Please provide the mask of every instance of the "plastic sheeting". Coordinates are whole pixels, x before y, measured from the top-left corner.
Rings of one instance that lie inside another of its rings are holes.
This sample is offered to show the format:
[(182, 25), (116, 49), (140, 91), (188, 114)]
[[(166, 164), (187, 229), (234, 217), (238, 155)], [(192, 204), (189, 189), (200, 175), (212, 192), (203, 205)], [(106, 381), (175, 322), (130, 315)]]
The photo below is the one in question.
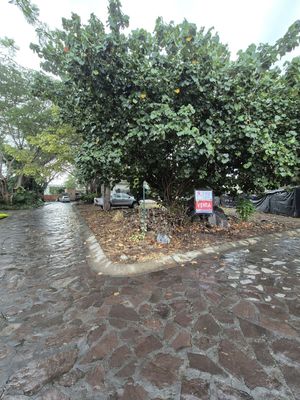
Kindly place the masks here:
[(275, 214), (285, 215), (295, 217), (300, 217), (300, 187), (296, 188), (289, 192), (284, 190), (271, 191), (267, 193), (261, 197), (257, 199), (252, 201), (258, 211)]

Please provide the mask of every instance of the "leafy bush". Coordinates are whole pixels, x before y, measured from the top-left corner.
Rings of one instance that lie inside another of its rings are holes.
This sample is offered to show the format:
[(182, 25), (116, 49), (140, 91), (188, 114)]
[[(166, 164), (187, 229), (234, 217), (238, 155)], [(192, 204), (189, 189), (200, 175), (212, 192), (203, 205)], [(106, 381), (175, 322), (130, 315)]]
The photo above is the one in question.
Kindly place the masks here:
[(15, 193), (14, 194), (12, 200), (12, 204), (18, 206), (39, 206), (43, 204), (43, 202), (40, 198), (37, 193), (30, 191), (26, 191), (25, 189), (21, 188)]
[(239, 216), (243, 221), (247, 221), (251, 215), (255, 212), (255, 208), (251, 201), (246, 199), (240, 199), (237, 204), (236, 209)]
[(96, 193), (91, 193), (87, 194), (82, 194), (80, 200), (86, 203), (91, 204), (94, 202), (94, 198), (98, 196), (97, 195)]

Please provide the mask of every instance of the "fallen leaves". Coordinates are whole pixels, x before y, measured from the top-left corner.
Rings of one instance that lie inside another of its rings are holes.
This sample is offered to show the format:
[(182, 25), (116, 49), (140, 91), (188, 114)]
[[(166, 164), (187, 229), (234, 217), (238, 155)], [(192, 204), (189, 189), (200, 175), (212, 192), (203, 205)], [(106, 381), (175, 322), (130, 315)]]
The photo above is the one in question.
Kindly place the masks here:
[[(132, 240), (132, 238), (140, 234), (140, 217), (138, 211), (124, 209), (123, 212), (124, 217), (121, 222), (113, 220), (118, 210), (112, 210), (109, 212), (104, 212), (99, 209), (95, 209), (93, 205), (80, 205), (78, 208), (97, 238), (106, 255), (113, 261), (118, 262), (122, 261), (126, 263), (143, 262), (160, 258), (166, 255), (200, 249), (209, 245), (213, 245), (232, 240), (236, 240), (252, 236), (261, 236), (263, 233), (284, 230), (295, 221), (290, 218), (279, 218), (282, 216), (269, 216), (264, 215), (264, 219), (258, 214), (257, 220), (242, 222), (233, 216), (229, 216), (230, 229), (226, 230), (219, 227), (210, 227), (203, 222), (186, 223), (177, 225), (172, 221), (173, 227), (170, 244), (161, 244), (156, 242), (156, 238), (158, 226), (152, 223), (150, 231), (145, 234), (141, 240)], [(158, 215), (160, 224), (164, 214)], [(193, 259), (192, 264), (198, 264)], [(126, 256), (123, 260), (119, 257)], [(218, 255), (213, 257), (218, 260)], [(266, 217), (270, 218), (267, 222)]]

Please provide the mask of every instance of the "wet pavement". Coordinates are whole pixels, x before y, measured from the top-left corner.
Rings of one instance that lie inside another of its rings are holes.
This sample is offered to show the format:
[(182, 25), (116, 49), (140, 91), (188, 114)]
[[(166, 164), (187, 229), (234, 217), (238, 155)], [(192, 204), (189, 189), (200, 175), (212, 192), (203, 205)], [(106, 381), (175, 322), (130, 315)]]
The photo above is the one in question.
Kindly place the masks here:
[(36, 210), (17, 212), (11, 217), (0, 222), (0, 399), (11, 400), (39, 399), (44, 400), (103, 400), (192, 399), (227, 400), (300, 400), (300, 300), (300, 237), (284, 237), (272, 242), (266, 238), (258, 245), (229, 252), (219, 256), (210, 256), (167, 270), (129, 278), (106, 277), (95, 273), (88, 266), (81, 225), (71, 205), (55, 203)]

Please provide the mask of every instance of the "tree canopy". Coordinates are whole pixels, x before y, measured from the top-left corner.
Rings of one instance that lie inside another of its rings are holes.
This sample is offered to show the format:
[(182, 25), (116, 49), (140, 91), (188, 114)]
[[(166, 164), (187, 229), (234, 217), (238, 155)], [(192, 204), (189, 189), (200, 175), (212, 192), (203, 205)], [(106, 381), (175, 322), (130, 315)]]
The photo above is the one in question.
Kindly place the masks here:
[(32, 49), (42, 58), (42, 69), (60, 77), (59, 82), (46, 78), (36, 82), (37, 90), (50, 98), (59, 106), (64, 122), (73, 126), (84, 137), (77, 159), (77, 165), (82, 177), (88, 180), (100, 175), (102, 181), (111, 184), (123, 178), (133, 182), (146, 180), (167, 202), (191, 192), (195, 187), (211, 187), (218, 192), (239, 188), (247, 192), (290, 184), (299, 172), (300, 112), (300, 58), (295, 58), (280, 69), (275, 63), (299, 44), (300, 21), (296, 21), (275, 44), (250, 45), (245, 51), (240, 51), (236, 60), (232, 60), (228, 49), (212, 29), (206, 30), (186, 21), (177, 25), (158, 18), (153, 34), (139, 28), (126, 34), (122, 31), (128, 26), (129, 18), (122, 12), (119, 0), (109, 0), (108, 29), (93, 13), (86, 25), (82, 24), (79, 16), (74, 13), (70, 19), (63, 19), (63, 29), (44, 32), (39, 31), (41, 43), (32, 45)]
[(36, 78), (43, 79), (39, 73), (25, 69), (18, 65), (13, 58), (16, 48), (12, 40), (5, 38), (0, 41), (1, 48), (0, 59), (0, 189), (0, 200), (9, 201), (14, 189), (18, 189), (21, 186), (26, 186), (26, 182), (33, 181), (42, 187), (46, 185), (58, 172), (62, 171), (67, 164), (73, 161), (74, 155), (72, 148), (72, 143), (78, 143), (78, 138), (73, 128), (63, 123), (60, 118), (58, 109), (47, 100), (36, 97), (32, 91), (32, 85)]

